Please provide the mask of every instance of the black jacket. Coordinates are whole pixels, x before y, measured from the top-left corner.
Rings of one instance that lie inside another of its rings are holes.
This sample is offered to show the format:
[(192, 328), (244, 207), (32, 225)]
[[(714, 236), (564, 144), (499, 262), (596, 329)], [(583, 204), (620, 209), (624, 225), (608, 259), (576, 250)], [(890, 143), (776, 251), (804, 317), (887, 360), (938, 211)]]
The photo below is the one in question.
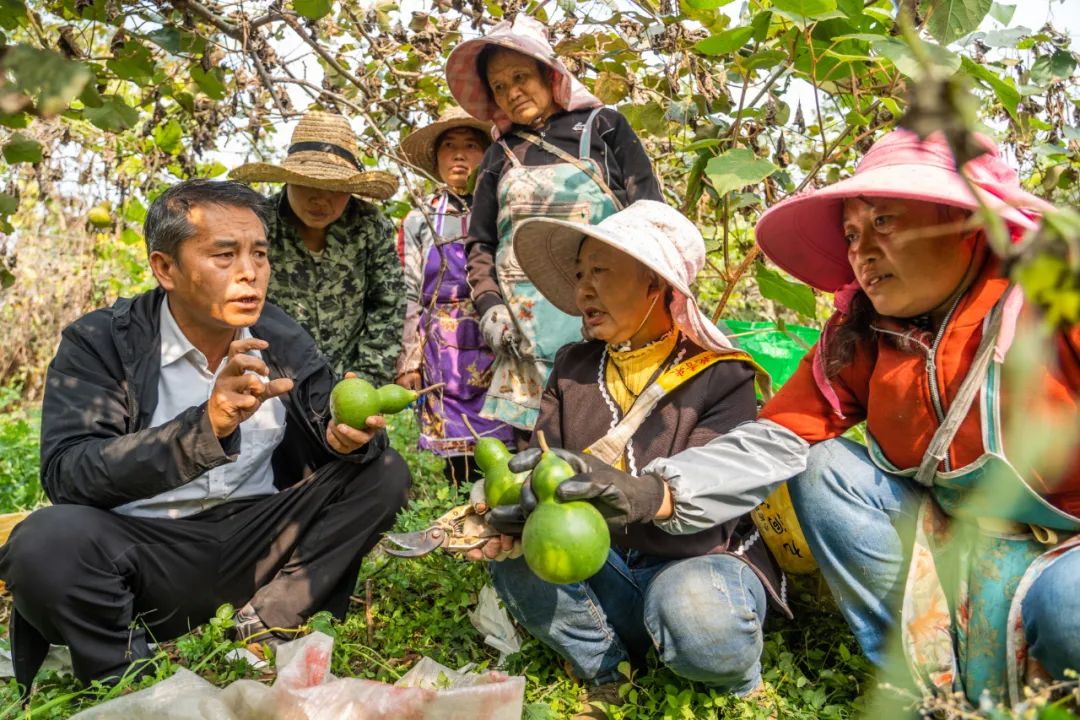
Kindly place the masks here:
[[(156, 407), (160, 365), (160, 305), (166, 294), (159, 288), (87, 314), (64, 329), (57, 352), (48, 369), (41, 424), (41, 478), (45, 492), (52, 502), (111, 508), (184, 485), (213, 468), (236, 460), (242, 428), (220, 441), (212, 432), (205, 403), (189, 408), (163, 425), (147, 427)], [(331, 450), (325, 440), (330, 394), (337, 378), (309, 335), (279, 308), (268, 303), (250, 332), (270, 345), (263, 353), (272, 377), (292, 377), (295, 387), (281, 398), (286, 408), (286, 432), (272, 459), (275, 483), (280, 488), (296, 483), (313, 470), (336, 458), (364, 464), (378, 457), (388, 444), (385, 432), (378, 432), (365, 447), (346, 457)]]

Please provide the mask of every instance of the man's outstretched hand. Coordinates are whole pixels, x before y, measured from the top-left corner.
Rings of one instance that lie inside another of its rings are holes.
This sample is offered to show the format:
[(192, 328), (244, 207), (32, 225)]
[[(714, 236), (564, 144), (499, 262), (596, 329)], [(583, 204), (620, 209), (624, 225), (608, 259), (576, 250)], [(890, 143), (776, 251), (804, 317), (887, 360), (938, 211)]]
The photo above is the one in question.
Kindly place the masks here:
[(230, 345), (225, 365), (217, 379), (207, 404), (207, 413), (215, 436), (220, 439), (230, 436), (241, 423), (251, 417), (265, 401), (289, 392), (294, 386), (293, 380), (288, 378), (278, 378), (265, 383), (262, 378), (269, 377), (269, 368), (262, 360), (246, 353), (253, 349), (264, 350), (270, 346), (266, 341), (254, 337), (233, 341)]
[[(327, 443), (334, 451), (344, 455), (350, 454), (367, 444), (376, 433), (385, 427), (385, 418), (381, 415), (374, 415), (366, 419), (366, 427), (363, 431), (342, 423), (335, 424), (332, 420), (327, 426), (326, 437)], [(347, 371), (345, 378), (357, 377), (355, 373)]]

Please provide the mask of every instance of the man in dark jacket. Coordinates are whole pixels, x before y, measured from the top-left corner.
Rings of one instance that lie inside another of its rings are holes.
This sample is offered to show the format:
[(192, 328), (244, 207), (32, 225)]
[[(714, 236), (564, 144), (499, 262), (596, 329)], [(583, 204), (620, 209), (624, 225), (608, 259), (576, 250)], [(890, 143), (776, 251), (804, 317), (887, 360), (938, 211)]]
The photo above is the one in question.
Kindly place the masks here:
[(329, 422), (328, 400), (336, 377), (308, 334), (285, 313), (264, 301), (269, 275), (263, 197), (238, 183), (192, 180), (170, 187), (150, 208), (144, 228), (150, 263), (160, 288), (85, 315), (67, 328), (49, 369), (42, 413), (42, 484), (54, 505), (33, 512), (0, 550), (0, 573), (14, 596), (12, 634), (17, 678), (28, 688), (49, 643), (69, 645), (76, 676), (83, 681), (118, 677), (151, 654), (147, 641), (170, 639), (207, 620), (223, 602), (238, 606), (236, 630), (241, 639), (274, 640), (322, 608), (343, 618), (361, 561), (404, 505), (410, 480), (406, 462), (388, 446), (381, 416), (368, 419), (369, 433)]

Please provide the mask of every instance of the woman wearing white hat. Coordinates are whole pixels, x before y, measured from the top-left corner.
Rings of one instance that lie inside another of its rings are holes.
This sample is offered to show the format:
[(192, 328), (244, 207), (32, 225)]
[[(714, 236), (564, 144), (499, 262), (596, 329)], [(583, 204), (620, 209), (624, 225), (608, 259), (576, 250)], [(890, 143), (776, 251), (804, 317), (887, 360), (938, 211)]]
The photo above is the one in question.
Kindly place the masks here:
[(468, 231), (472, 198), (468, 183), (490, 142), (491, 123), (473, 118), (459, 108), (451, 107), (435, 122), (413, 132), (402, 141), (401, 151), (412, 164), (446, 185), (426, 200), (427, 213), (415, 208), (404, 219), (401, 232), (408, 297), (402, 351), (398, 361), (398, 384), (415, 389), (444, 382), (442, 392), (426, 394), (421, 401), (419, 447), (447, 458), (446, 475), (455, 486), (477, 478), (471, 459), (475, 442), (471, 432), (509, 442), (512, 438), (509, 425), (479, 415), (491, 378), (492, 355), (479, 329), (479, 316), (470, 298), (463, 238)]
[[(551, 303), (570, 315), (583, 316), (593, 341), (565, 346), (558, 354), (541, 406), (537, 427), (571, 464), (592, 468), (599, 487), (604, 468), (634, 473), (652, 461), (704, 443), (755, 417), (755, 366), (746, 354), (736, 350), (700, 310), (689, 287), (704, 264), (705, 242), (688, 219), (666, 204), (644, 200), (596, 224), (532, 218), (515, 231), (514, 247), (524, 272)], [(617, 492), (624, 513), (605, 513), (612, 528), (612, 547), (606, 565), (587, 582), (553, 586), (534, 575), (521, 557), (491, 563), (493, 582), (513, 615), (537, 637), (569, 659), (578, 678), (602, 686), (616, 681), (619, 662), (640, 658), (651, 646), (676, 674), (743, 696), (760, 685), (761, 628), (769, 598), (786, 614), (779, 572), (747, 514), (692, 534), (675, 534), (655, 519), (671, 512), (672, 497), (663, 484), (646, 478)], [(495, 508), (492, 522), (501, 530), (515, 531), (515, 509)], [(532, 449), (517, 455), (510, 466), (518, 472), (535, 465), (540, 451)]]
[(294, 130), (286, 158), (280, 165), (260, 162), (242, 165), (231, 172), (232, 178), (249, 182), (285, 183), (285, 188), (271, 198), (272, 212), (268, 225), (269, 259), (273, 269), (267, 297), (300, 323), (308, 331), (339, 373), (354, 371), (378, 384), (392, 381), (399, 351), (405, 296), (393, 225), (374, 204), (355, 198), (355, 194), (384, 201), (396, 191), (397, 179), (385, 172), (364, 170), (359, 160), (357, 138), (347, 119), (340, 115), (311, 110), (303, 116)]

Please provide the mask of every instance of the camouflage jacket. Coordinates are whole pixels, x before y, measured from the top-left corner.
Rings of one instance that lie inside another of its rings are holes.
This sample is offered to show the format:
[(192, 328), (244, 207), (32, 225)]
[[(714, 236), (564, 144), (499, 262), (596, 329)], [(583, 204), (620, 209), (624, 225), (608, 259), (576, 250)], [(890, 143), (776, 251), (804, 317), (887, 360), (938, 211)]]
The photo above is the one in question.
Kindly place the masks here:
[(282, 308), (310, 333), (337, 373), (352, 371), (376, 384), (392, 382), (402, 334), (406, 295), (402, 267), (396, 250), (395, 227), (374, 205), (351, 197), (342, 216), (327, 228), (327, 245), (319, 256), (308, 250), (299, 236), (283, 189), (270, 200), (274, 211), (269, 221), (269, 255), (272, 271), (267, 298)]

